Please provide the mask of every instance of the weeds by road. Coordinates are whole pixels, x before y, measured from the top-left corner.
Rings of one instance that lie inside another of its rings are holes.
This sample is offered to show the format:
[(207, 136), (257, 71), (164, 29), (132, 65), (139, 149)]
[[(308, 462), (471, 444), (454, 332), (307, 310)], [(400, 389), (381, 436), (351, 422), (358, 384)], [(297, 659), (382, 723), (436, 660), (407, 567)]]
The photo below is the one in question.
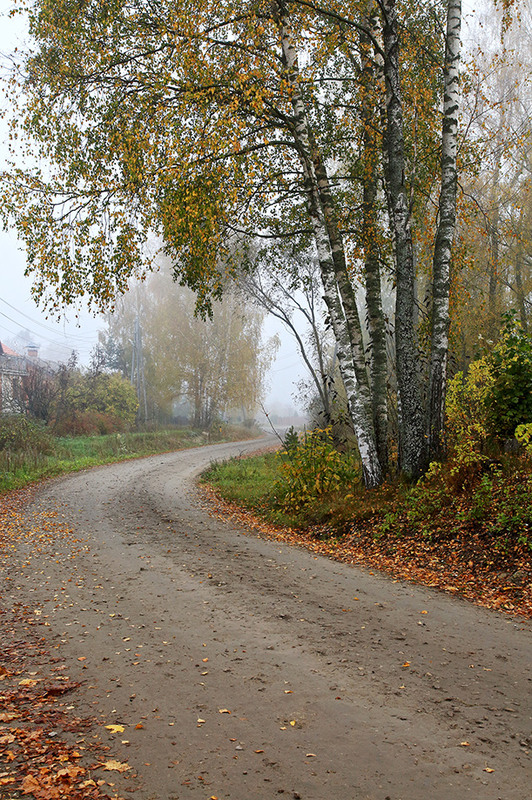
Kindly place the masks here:
[(226, 425), (220, 425), (213, 430), (205, 432), (186, 428), (177, 428), (144, 432), (115, 433), (98, 436), (53, 437), (44, 429), (31, 424), (20, 415), (2, 418), (0, 425), (0, 494), (23, 487), (29, 483), (99, 465), (166, 452), (200, 446), (213, 442), (235, 441), (260, 435), (258, 430)]

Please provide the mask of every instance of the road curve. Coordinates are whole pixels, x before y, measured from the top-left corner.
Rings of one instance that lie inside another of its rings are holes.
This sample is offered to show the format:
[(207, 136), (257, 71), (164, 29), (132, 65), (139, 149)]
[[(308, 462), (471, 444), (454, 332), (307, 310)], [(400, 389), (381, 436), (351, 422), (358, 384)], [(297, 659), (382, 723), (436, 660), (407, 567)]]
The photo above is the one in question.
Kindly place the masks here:
[[(123, 796), (146, 800), (260, 800), (280, 797), (315, 800), (529, 800), (532, 795), (531, 748), (532, 638), (529, 624), (479, 608), (455, 598), (320, 557), (213, 518), (200, 507), (192, 479), (211, 461), (263, 446), (258, 441), (194, 449), (91, 470), (52, 482), (39, 491), (32, 512), (36, 520), (57, 510), (80, 542), (75, 558), (58, 547), (33, 569), (25, 587), (42, 606), (52, 640), (58, 643), (72, 675), (84, 681), (75, 712), (96, 714), (102, 721), (101, 735), (117, 759), (128, 762), (139, 778), (119, 774), (115, 785)], [(117, 735), (102, 727), (119, 723), (125, 730)]]

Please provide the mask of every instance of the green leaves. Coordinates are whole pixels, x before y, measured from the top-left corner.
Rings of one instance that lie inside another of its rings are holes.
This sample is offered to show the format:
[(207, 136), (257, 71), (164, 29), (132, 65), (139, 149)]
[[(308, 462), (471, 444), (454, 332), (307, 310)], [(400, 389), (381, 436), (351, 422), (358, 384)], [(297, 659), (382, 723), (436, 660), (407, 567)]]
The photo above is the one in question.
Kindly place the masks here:
[(507, 312), (504, 316), (504, 327), (501, 339), (493, 350), (489, 359), (494, 381), (486, 403), (493, 417), (497, 433), (504, 436), (512, 436), (517, 426), (522, 423), (529, 423), (532, 419), (532, 341), (525, 333), (516, 319), (515, 312)]

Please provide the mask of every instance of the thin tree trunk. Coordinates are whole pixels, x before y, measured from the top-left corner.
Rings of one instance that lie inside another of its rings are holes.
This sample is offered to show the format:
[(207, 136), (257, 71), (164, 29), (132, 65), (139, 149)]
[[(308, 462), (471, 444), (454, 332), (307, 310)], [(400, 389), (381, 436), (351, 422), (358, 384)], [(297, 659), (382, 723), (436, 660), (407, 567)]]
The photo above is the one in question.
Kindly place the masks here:
[(521, 241), (519, 239), (517, 246), (517, 251), (515, 257), (515, 283), (518, 309), (521, 325), (526, 335), (528, 332), (528, 324), (525, 300), (525, 292), (523, 286), (523, 276), (522, 272), (523, 264), (523, 250)]
[(387, 153), (386, 166), (386, 176), (395, 250), (396, 272), (396, 307), (395, 334), (397, 369), (398, 401), (399, 466), (402, 473), (408, 480), (415, 480), (422, 474), (426, 466), (426, 453), (423, 408), (418, 370), (419, 356), (415, 323), (415, 270), (410, 215), (406, 196), (402, 97), (399, 67), (399, 44), (396, 0), (381, 0), (384, 20), (383, 33), (385, 55), (384, 60), (384, 71), (386, 82), (386, 126), (385, 145)]
[(461, 28), (461, 0), (448, 0), (444, 76), (444, 90), (441, 168), (441, 186), (439, 206), (439, 219), (433, 256), (433, 293), (430, 372), (429, 377), (428, 457), (430, 461), (442, 457), (446, 387), (446, 375), (450, 328), (449, 305), (451, 256), (456, 220), (457, 168), (457, 143), (459, 100), (459, 73), (461, 50), (460, 32)]
[[(363, 56), (361, 116), (363, 128), (363, 224), (362, 236), (364, 251), (364, 268), (368, 330), (370, 339), (370, 359), (372, 402), (372, 407), (378, 455), (383, 471), (387, 471), (388, 461), (387, 363), (386, 332), (382, 303), (382, 294), (379, 252), (377, 242), (378, 220), (378, 178), (379, 154), (378, 137), (375, 120), (375, 110), (378, 106), (376, 95), (376, 84), (371, 55), (371, 48), (369, 37), (361, 34), (361, 47)], [(368, 17), (368, 29), (373, 28), (372, 20)]]

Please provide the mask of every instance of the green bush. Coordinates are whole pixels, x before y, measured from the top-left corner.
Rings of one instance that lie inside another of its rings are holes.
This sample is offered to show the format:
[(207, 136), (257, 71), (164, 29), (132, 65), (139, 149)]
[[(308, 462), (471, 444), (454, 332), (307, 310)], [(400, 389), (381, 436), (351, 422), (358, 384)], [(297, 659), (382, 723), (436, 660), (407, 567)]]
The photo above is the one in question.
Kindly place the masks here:
[(28, 451), (32, 450), (42, 453), (49, 453), (53, 451), (54, 447), (54, 443), (52, 438), (45, 430), (42, 425), (29, 420), (21, 415), (14, 415), (0, 415), (0, 451), (8, 451), (13, 453), (26, 450)]
[[(88, 429), (84, 429), (81, 433), (106, 433), (121, 430), (134, 423), (138, 405), (138, 401), (134, 387), (128, 381), (118, 374), (99, 373), (95, 375), (89, 374), (77, 377), (67, 391), (67, 406), (75, 413), (70, 415), (84, 420), (82, 415), (92, 415), (92, 423), (88, 421)], [(123, 420), (120, 427), (116, 422), (112, 424), (109, 420)]]
[(508, 312), (504, 317), (504, 325), (501, 339), (495, 347), (488, 359), (493, 379), (486, 401), (497, 435), (506, 437), (513, 436), (517, 426), (532, 421), (532, 341), (525, 333), (515, 317), (515, 312)]
[(495, 439), (493, 423), (488, 408), (488, 401), (494, 380), (490, 365), (485, 358), (472, 362), (466, 375), (461, 372), (457, 373), (449, 385), (446, 401), (446, 429), (449, 455), (448, 468), (453, 482), (460, 488), (469, 481), (476, 478), (489, 458), (487, 454)]
[(340, 491), (345, 492), (360, 481), (360, 463), (354, 453), (340, 453), (334, 446), (331, 428), (307, 431), (297, 443), (290, 436), (290, 448), (279, 452), (281, 477), (274, 488), (277, 506), (286, 511), (290, 510), (297, 511), (313, 504), (323, 497)]

